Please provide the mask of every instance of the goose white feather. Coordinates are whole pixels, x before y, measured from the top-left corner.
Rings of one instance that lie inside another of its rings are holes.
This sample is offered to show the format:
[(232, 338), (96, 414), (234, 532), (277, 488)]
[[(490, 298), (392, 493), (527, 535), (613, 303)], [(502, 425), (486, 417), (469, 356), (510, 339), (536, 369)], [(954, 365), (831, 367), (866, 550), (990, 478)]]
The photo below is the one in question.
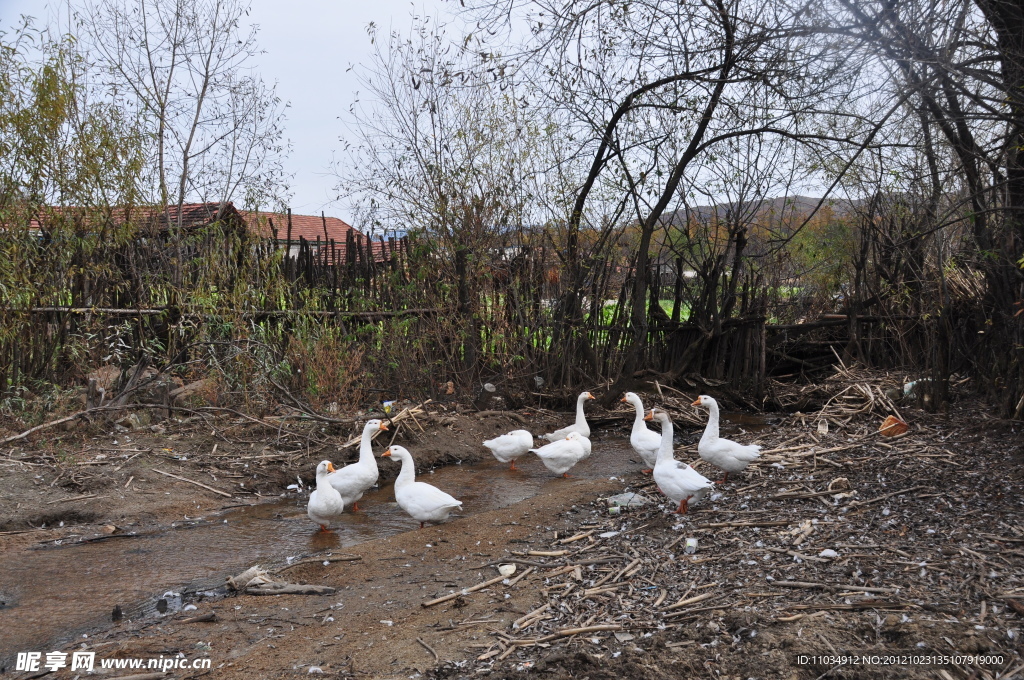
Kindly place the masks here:
[(381, 455), (401, 460), (401, 470), (394, 484), (395, 494), (397, 504), (414, 519), (419, 521), (422, 529), (426, 521), (441, 522), (447, 519), (452, 511), (461, 507), (462, 502), (430, 484), (415, 481), (415, 467), (411, 453), (402, 446), (393, 445)]
[(719, 408), (716, 400), (706, 395), (701, 395), (691, 404), (695, 406), (703, 406), (709, 410), (709, 419), (704, 432), (698, 445), (698, 452), (701, 458), (724, 471), (722, 483), (726, 481), (729, 473), (742, 471), (753, 461), (760, 457), (760, 446), (754, 445), (742, 445), (731, 440), (719, 437)]
[(630, 436), (630, 444), (641, 458), (649, 470), (653, 470), (657, 462), (658, 454), (662, 439), (658, 433), (651, 430), (646, 426), (644, 409), (642, 401), (638, 395), (632, 392), (627, 392), (621, 400), (634, 406), (636, 413)]
[(589, 392), (584, 392), (579, 395), (577, 399), (576, 420), (573, 424), (550, 433), (541, 435), (541, 438), (548, 440), (550, 442), (555, 442), (563, 440), (572, 432), (576, 432), (585, 438), (590, 438), (591, 430), (586, 420), (584, 410), (584, 403), (588, 400), (596, 398)]
[(340, 493), (346, 506), (350, 506), (354, 512), (359, 510), (357, 503), (367, 489), (373, 486), (377, 482), (379, 475), (377, 464), (372, 451), (372, 435), (379, 430), (388, 430), (387, 426), (380, 420), (374, 419), (367, 422), (364, 426), (360, 442), (360, 455), (357, 461), (336, 471), (328, 477), (331, 486)]
[(534, 445), (532, 434), (525, 430), (516, 430), (483, 442), (484, 446), (490, 450), (497, 460), (503, 463), (510, 463), (510, 470), (516, 470), (515, 461), (530, 450)]
[(690, 503), (699, 502), (714, 484), (687, 464), (675, 460), (673, 456), (673, 439), (674, 431), (672, 422), (667, 413), (660, 409), (652, 409), (651, 414), (648, 418), (658, 421), (662, 426), (661, 441), (657, 461), (653, 471), (653, 477), (660, 490), (672, 501), (679, 504), (676, 513), (686, 514)]
[(315, 522), (320, 525), (320, 531), (327, 531), (331, 521), (338, 519), (344, 511), (344, 502), (342, 496), (333, 488), (328, 479), (330, 474), (336, 470), (331, 462), (325, 460), (319, 463), (316, 472), (316, 487), (311, 493), (307, 505), (307, 515)]
[(568, 477), (567, 471), (580, 461), (587, 457), (589, 447), (582, 442), (589, 441), (577, 432), (571, 432), (565, 438), (538, 448), (529, 449), (536, 454), (550, 471)]

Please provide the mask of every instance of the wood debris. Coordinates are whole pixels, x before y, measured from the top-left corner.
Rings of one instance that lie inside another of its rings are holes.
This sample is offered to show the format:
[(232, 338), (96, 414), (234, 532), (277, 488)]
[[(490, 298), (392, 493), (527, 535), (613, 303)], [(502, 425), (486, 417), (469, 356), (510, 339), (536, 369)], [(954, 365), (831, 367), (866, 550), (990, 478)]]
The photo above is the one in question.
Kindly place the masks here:
[[(898, 381), (860, 368), (843, 367), (827, 386), (832, 392), (815, 416), (793, 416), (777, 444), (762, 436), (763, 456), (738, 479), (720, 487), (681, 518), (662, 500), (612, 516), (601, 501), (563, 512), (566, 527), (539, 535), (506, 559), (535, 568), (539, 596), (502, 630), (492, 630), (493, 643), (470, 660), (483, 669), (521, 669), (562, 647), (590, 650), (643, 648), (650, 633), (664, 637), (668, 648), (724, 644), (739, 654), (752, 635), (767, 626), (829, 626), (858, 617), (864, 626), (898, 629), (906, 621), (959, 621), (963, 602), (973, 611), (968, 628), (985, 623), (988, 649), (1008, 650), (1007, 630), (1019, 630), (1024, 603), (1024, 561), (1019, 554), (1024, 532), (1015, 519), (998, 529), (988, 503), (997, 490), (988, 486), (995, 478), (1004, 511), (1015, 496), (1006, 476), (986, 474), (990, 460), (935, 449), (935, 439), (916, 430), (883, 441), (877, 430), (878, 415), (896, 412), (884, 392)], [(869, 648), (863, 638), (847, 637), (842, 644), (849, 649)], [(623, 492), (649, 491), (649, 481), (639, 478)], [(698, 538), (698, 551), (687, 555), (684, 538)], [(823, 416), (834, 426), (822, 433), (816, 425)], [(856, 378), (863, 388), (838, 383)], [(828, 645), (841, 649), (834, 632)], [(884, 639), (871, 649), (886, 650)], [(968, 496), (978, 503), (963, 506)]]

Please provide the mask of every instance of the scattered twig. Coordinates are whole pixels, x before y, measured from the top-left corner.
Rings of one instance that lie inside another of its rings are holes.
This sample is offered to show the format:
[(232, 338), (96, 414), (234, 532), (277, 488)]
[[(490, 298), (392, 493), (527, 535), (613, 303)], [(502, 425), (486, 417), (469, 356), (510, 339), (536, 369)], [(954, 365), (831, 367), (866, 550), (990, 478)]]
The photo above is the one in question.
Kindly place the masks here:
[(182, 481), (198, 486), (213, 492), (229, 498), (233, 497), (231, 494), (214, 488), (199, 482), (171, 473), (166, 472), (153, 467), (153, 471), (166, 476)]
[(930, 488), (924, 485), (919, 485), (888, 493), (874, 498), (861, 501), (854, 501), (849, 504), (852, 507), (866, 506), (893, 496), (904, 494), (921, 489)]
[(352, 555), (340, 555), (338, 556), (312, 557), (296, 561), (279, 568), (272, 573), (279, 574), (285, 571), (301, 565), (317, 563), (322, 564), (326, 562), (334, 563), (335, 562), (354, 561), (361, 560), (362, 556)]
[(503, 581), (507, 577), (499, 576), (471, 587), (424, 603), (420, 606), (428, 607), (457, 598), (457, 597), (474, 592)]
[(814, 589), (818, 588), (829, 589), (839, 589), (857, 592), (878, 593), (890, 594), (898, 591), (894, 588), (878, 587), (869, 587), (843, 584), (839, 585), (833, 585), (821, 583), (793, 581), (780, 581), (776, 580), (771, 582), (773, 586), (793, 588), (803, 588)]
[(416, 641), (435, 657), (435, 662), (439, 662), (439, 656), (435, 650), (421, 638), (417, 636)]

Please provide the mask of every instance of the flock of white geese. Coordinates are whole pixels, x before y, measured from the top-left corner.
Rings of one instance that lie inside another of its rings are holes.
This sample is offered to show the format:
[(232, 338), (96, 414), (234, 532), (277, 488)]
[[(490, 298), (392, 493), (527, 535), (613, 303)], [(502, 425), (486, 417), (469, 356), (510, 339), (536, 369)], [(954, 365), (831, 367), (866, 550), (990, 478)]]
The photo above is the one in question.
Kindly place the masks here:
[[(628, 391), (620, 401), (633, 405), (636, 413), (630, 436), (630, 444), (646, 465), (661, 492), (674, 504), (678, 504), (677, 513), (686, 514), (689, 503), (699, 502), (715, 484), (687, 464), (674, 458), (672, 421), (664, 410), (655, 407), (646, 414), (640, 396)], [(384, 422), (374, 419), (365, 424), (361, 438), (359, 460), (338, 470), (329, 460), (322, 461), (316, 469), (316, 487), (308, 498), (307, 515), (325, 531), (348, 508), (358, 512), (358, 500), (378, 481), (378, 469), (371, 445), (372, 436), (379, 430), (388, 430)], [(508, 463), (514, 471), (516, 460), (528, 452), (535, 453), (550, 472), (567, 477), (569, 469), (591, 455), (590, 429), (584, 413), (585, 402), (594, 398), (588, 391), (578, 396), (575, 423), (541, 436), (548, 444), (535, 448), (533, 435), (525, 430), (516, 430), (483, 442), (499, 462)], [(401, 470), (394, 484), (395, 497), (399, 506), (423, 527), (425, 522), (442, 522), (463, 503), (431, 484), (415, 481), (415, 466), (411, 453), (402, 446), (392, 445), (380, 456), (400, 460)], [(708, 422), (698, 445), (699, 457), (725, 472), (720, 483), (725, 482), (730, 472), (740, 472), (759, 456), (760, 446), (744, 445), (719, 437), (719, 409), (715, 399), (702, 395), (692, 405), (706, 407), (709, 412)], [(661, 425), (661, 433), (649, 429), (645, 422), (654, 420)]]

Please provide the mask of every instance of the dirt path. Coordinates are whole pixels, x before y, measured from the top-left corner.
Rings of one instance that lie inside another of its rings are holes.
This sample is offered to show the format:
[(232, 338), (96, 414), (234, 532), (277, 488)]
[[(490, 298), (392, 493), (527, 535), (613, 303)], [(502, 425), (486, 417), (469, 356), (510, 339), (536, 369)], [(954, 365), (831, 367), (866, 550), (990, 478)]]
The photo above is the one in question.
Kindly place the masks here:
[[(509, 507), (316, 555), (319, 560), (283, 571), (286, 580), (335, 587), (331, 595), (188, 597), (196, 610), (123, 621), (80, 642), (103, 658), (171, 657), (210, 658), (213, 678), (279, 678), (321, 674), (345, 678), (474, 677), (629, 678), (1010, 677), (1021, 670), (1019, 637), (1024, 624), (1024, 509), (1020, 496), (1024, 458), (1020, 434), (971, 410), (945, 417), (913, 413), (911, 433), (889, 441), (870, 434), (877, 425), (867, 420), (821, 438), (797, 416), (757, 435), (767, 449), (780, 448), (683, 518), (671, 513), (639, 471), (617, 480), (567, 480), (558, 489)], [(491, 587), (430, 607), (422, 602), (498, 577), (493, 563), (516, 561), (521, 580)], [(651, 502), (613, 517), (599, 497), (629, 489), (641, 491)], [(199, 488), (174, 502), (219, 507), (228, 503)], [(3, 536), (8, 550), (52, 535), (41, 531)], [(428, 427), (421, 441), (440, 431), (450, 453), (458, 424)], [(690, 460), (698, 431), (682, 428), (679, 457)], [(195, 480), (208, 461), (189, 459), (174, 469)], [(459, 438), (467, 445), (485, 432), (469, 416)], [(148, 521), (158, 524), (172, 513), (156, 500)], [(681, 549), (686, 536), (699, 539), (695, 555)], [(24, 499), (34, 498), (43, 482), (20, 489)], [(204, 677), (206, 671), (175, 671), (173, 677)], [(186, 623), (186, 619), (213, 613), (214, 621)], [(519, 627), (512, 623), (546, 606)], [(330, 562), (341, 553), (359, 560)], [(232, 456), (247, 455), (243, 441)], [(487, 424), (504, 432), (511, 423)], [(603, 436), (626, 436), (612, 427)]]

